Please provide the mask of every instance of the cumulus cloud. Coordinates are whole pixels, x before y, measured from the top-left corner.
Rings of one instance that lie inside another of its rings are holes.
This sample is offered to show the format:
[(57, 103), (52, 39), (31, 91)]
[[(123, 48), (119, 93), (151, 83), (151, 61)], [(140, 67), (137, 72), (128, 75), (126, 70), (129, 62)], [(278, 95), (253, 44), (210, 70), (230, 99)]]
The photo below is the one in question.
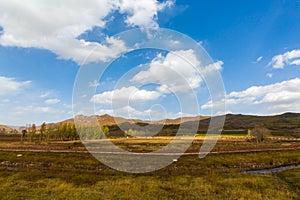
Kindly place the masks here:
[(0, 95), (13, 95), (18, 93), (27, 86), (29, 86), (31, 82), (32, 81), (18, 81), (14, 78), (8, 77), (0, 76)]
[(200, 69), (200, 73), (204, 75), (212, 74), (213, 73), (217, 71), (221, 71), (223, 69), (222, 65), (224, 64), (223, 61), (218, 61), (216, 62), (211, 64), (204, 67)]
[[(298, 78), (280, 82), (268, 85), (262, 86), (253, 86), (245, 90), (236, 92), (236, 91), (232, 92), (227, 95), (226, 104), (227, 108), (233, 112), (238, 113), (246, 113), (269, 114), (276, 114), (290, 111), (291, 112), (300, 112), (300, 101), (299, 103), (300, 95), (300, 90), (299, 92), (300, 84), (300, 79)], [(212, 101), (210, 101), (203, 105), (202, 105), (201, 109), (211, 109), (212, 105)], [(218, 104), (218, 102), (215, 103)]]
[(284, 54), (280, 54), (273, 57), (271, 62), (268, 64), (274, 68), (278, 69), (282, 69), (283, 68), (287, 65), (296, 65), (300, 66), (300, 50), (294, 50), (286, 52)]
[(91, 103), (92, 102), (104, 105), (119, 104), (128, 104), (128, 102), (136, 103), (141, 102), (145, 102), (150, 100), (154, 100), (161, 96), (160, 92), (155, 91), (151, 91), (142, 89), (139, 89), (134, 86), (129, 86), (131, 87), (123, 87), (119, 89), (116, 89), (112, 91), (102, 92), (104, 93), (94, 95), (91, 99)]
[(57, 104), (61, 101), (60, 100), (56, 98), (54, 99), (49, 99), (45, 100), (45, 104), (52, 105)]
[(183, 50), (171, 52), (164, 56), (160, 54), (155, 58), (151, 62), (147, 70), (142, 71), (135, 75), (131, 80), (131, 82), (146, 83), (157, 83), (161, 85), (157, 90), (163, 93), (178, 92), (186, 92), (199, 87), (202, 80), (201, 76), (212, 72), (222, 70), (223, 61), (219, 61), (213, 64), (200, 68), (201, 61), (197, 57), (192, 49), (189, 50)]
[(120, 13), (128, 13), (128, 17), (127, 15), (125, 22), (129, 25), (131, 26), (148, 27), (158, 27), (158, 25), (156, 21), (158, 12), (165, 9), (167, 7), (171, 7), (174, 3), (174, 1), (169, 1), (163, 2), (161, 3), (156, 0), (121, 0), (119, 3)]
[(0, 38), (0, 45), (5, 46), (14, 46), (26, 48), (38, 48), (50, 50), (56, 54), (62, 59), (70, 59), (80, 63), (91, 53), (91, 50), (95, 49), (93, 53), (86, 62), (103, 61), (117, 56), (126, 49), (125, 43), (117, 38), (107, 37), (103, 44), (76, 39), (83, 33), (90, 30), (94, 27), (98, 27), (105, 28), (107, 16), (114, 11), (118, 11), (122, 13), (126, 16), (125, 21), (129, 26), (157, 27), (157, 13), (172, 3), (170, 1), (162, 2), (155, 0), (121, 0), (103, 0), (99, 1), (91, 0), (66, 0), (62, 1), (58, 0), (49, 1), (33, 0), (24, 1), (12, 0), (8, 1), (0, 0), (0, 25), (3, 29)]

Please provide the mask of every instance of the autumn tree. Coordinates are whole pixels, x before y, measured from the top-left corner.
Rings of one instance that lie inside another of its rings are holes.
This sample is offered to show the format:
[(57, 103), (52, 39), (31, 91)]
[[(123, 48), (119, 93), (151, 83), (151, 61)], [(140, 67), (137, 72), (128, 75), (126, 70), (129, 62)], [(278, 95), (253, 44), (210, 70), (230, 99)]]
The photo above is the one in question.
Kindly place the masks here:
[(23, 131), (22, 129), (21, 136), (21, 141), (23, 144), (23, 137), (24, 139), (27, 133), (27, 130), (25, 128)]
[(75, 140), (78, 139), (78, 136), (75, 124), (72, 124), (71, 129), (71, 137), (72, 141), (74, 138)]
[(40, 129), (40, 136), (39, 141), (42, 142), (44, 135), (46, 132), (46, 124), (47, 123), (43, 122)]
[(266, 140), (267, 140), (268, 136), (270, 135), (270, 131), (261, 124), (257, 124), (251, 131), (252, 136), (256, 139), (257, 142), (262, 142)]
[(36, 133), (36, 126), (37, 125), (33, 124), (32, 125), (29, 132), (29, 139), (31, 143), (32, 141), (32, 137), (34, 137)]
[(101, 130), (103, 133), (103, 135), (104, 133), (107, 138), (109, 135), (109, 127), (105, 125), (103, 126), (101, 126)]
[(6, 135), (4, 134), (6, 134), (6, 130), (7, 129), (4, 128), (0, 129), (0, 134)]

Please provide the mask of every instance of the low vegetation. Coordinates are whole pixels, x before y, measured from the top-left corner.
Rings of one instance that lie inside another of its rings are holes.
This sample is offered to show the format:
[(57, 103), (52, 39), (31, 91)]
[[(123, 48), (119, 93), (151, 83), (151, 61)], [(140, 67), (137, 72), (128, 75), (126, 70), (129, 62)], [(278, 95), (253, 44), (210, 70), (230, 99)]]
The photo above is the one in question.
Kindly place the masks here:
[[(300, 115), (291, 113), (287, 113), (282, 115), (267, 117), (228, 115), (222, 134), (211, 154), (200, 160), (197, 155), (184, 155), (167, 167), (150, 173), (140, 174), (128, 174), (114, 170), (102, 164), (89, 154), (79, 139), (77, 130), (81, 128), (85, 130), (80, 137), (89, 140), (92, 145), (104, 145), (102, 138), (106, 136), (116, 145), (126, 150), (134, 152), (147, 152), (159, 150), (172, 140), (181, 144), (185, 139), (173, 140), (179, 126), (178, 124), (168, 124), (154, 137), (141, 137), (140, 132), (123, 132), (114, 124), (92, 127), (75, 127), (74, 123), (68, 121), (64, 123), (52, 124), (32, 125), (22, 130), (18, 133), (14, 130), (0, 130), (0, 184), (0, 199), (151, 199), (155, 198), (164, 199), (300, 199), (300, 169), (291, 170), (263, 175), (247, 174), (246, 171), (280, 167), (300, 164), (300, 141), (297, 139)], [(187, 151), (189, 153), (197, 153), (203, 143), (204, 134), (210, 119), (201, 120), (196, 137)], [(56, 150), (62, 152), (46, 152), (50, 150)]]
[(269, 130), (262, 125), (261, 124), (257, 124), (252, 130), (248, 130), (250, 131), (250, 136), (254, 137), (257, 142), (262, 142), (267, 140), (270, 135), (271, 135)]
[[(116, 171), (101, 164), (89, 154), (79, 153), (51, 153), (15, 152), (0, 152), (0, 193), (1, 199), (142, 199), (151, 199), (155, 198), (166, 199), (299, 199), (300, 189), (299, 180), (300, 170), (293, 170), (274, 174), (260, 175), (252, 175), (242, 173), (250, 169), (258, 169), (291, 164), (300, 162), (300, 150), (291, 151), (230, 154), (224, 154), (210, 155), (201, 160), (196, 156), (183, 156), (178, 161), (163, 169), (154, 172), (143, 174), (128, 174)], [(17, 154), (23, 155), (19, 158)]]

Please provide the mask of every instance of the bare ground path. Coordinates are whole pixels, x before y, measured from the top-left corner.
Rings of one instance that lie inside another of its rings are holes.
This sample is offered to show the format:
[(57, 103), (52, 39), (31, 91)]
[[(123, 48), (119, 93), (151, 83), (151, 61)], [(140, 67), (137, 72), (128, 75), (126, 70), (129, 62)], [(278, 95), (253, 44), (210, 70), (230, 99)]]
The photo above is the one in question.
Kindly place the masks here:
[[(41, 149), (36, 149), (16, 148), (0, 148), (0, 151), (21, 152), (43, 152), (64, 153), (89, 153), (110, 154), (125, 154), (148, 155), (196, 155), (200, 153), (198, 152), (187, 152), (183, 153), (177, 152), (150, 152), (146, 153), (138, 152), (129, 152), (125, 151), (123, 152), (103, 151), (97, 151), (77, 150), (61, 150)], [(226, 150), (214, 151), (210, 152), (211, 154), (215, 154), (236, 153), (243, 153), (256, 152), (277, 151), (293, 150), (300, 149), (300, 145), (291, 145), (291, 146), (280, 148), (256, 148), (250, 149), (230, 150)], [(204, 153), (206, 152), (201, 152)]]

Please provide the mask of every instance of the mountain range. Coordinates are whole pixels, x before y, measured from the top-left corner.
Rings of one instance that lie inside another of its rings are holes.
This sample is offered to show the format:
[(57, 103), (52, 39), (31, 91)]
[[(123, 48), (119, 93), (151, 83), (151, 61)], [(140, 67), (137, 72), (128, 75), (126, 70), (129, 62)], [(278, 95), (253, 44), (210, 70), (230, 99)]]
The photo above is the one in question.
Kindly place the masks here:
[[(300, 130), (300, 113), (290, 113), (284, 113), (284, 114), (269, 116), (244, 115), (240, 114), (227, 114), (226, 119), (224, 125), (224, 131), (237, 130), (242, 130), (246, 131), (252, 128), (257, 124), (261, 124), (272, 131), (274, 133), (288, 133), (295, 132), (295, 130)], [(168, 119), (156, 121), (148, 121), (136, 119), (128, 119), (120, 117), (115, 117), (105, 114), (106, 115), (96, 116), (100, 125), (105, 125), (110, 126), (112, 130), (119, 131), (117, 124), (138, 124), (143, 126), (151, 124), (152, 126), (164, 124), (166, 128), (171, 129), (178, 129), (179, 125), (188, 125), (192, 123), (199, 123), (198, 132), (206, 131), (212, 118), (217, 118), (221, 116), (212, 117), (206, 116), (186, 117), (174, 119)], [(74, 124), (74, 117), (57, 123), (53, 123), (50, 125), (70, 124)], [(12, 130), (14, 128), (4, 125), (0, 125), (0, 129), (4, 129), (8, 131)], [(87, 120), (93, 116), (77, 116), (85, 119), (85, 121), (89, 121)]]
[[(227, 114), (225, 120), (223, 132), (229, 131), (227, 132), (234, 131), (247, 132), (248, 129), (252, 129), (256, 124), (260, 124), (271, 130), (273, 134), (278, 134), (283, 135), (293, 133), (297, 130), (300, 130), (300, 113), (292, 113), (288, 112), (283, 114), (270, 116), (245, 115), (239, 114)], [(199, 123), (198, 128), (198, 132), (205, 132), (209, 126), (210, 120), (213, 118), (217, 118), (222, 116), (218, 116), (212, 117), (206, 116), (186, 117), (174, 119), (168, 119), (156, 121), (147, 121), (136, 119), (128, 119), (120, 117), (115, 117), (105, 114), (106, 115), (96, 116), (100, 125), (108, 125), (112, 131), (117, 132), (121, 130), (118, 127), (117, 122), (124, 125), (129, 124), (136, 124), (144, 126), (147, 125), (152, 125), (152, 126), (164, 124), (164, 129), (173, 130), (173, 132), (178, 129), (179, 125), (184, 125), (188, 126), (194, 123)], [(68, 123), (73, 124), (74, 122), (74, 118), (57, 123), (56, 124)], [(90, 117), (80, 116), (86, 119)]]

